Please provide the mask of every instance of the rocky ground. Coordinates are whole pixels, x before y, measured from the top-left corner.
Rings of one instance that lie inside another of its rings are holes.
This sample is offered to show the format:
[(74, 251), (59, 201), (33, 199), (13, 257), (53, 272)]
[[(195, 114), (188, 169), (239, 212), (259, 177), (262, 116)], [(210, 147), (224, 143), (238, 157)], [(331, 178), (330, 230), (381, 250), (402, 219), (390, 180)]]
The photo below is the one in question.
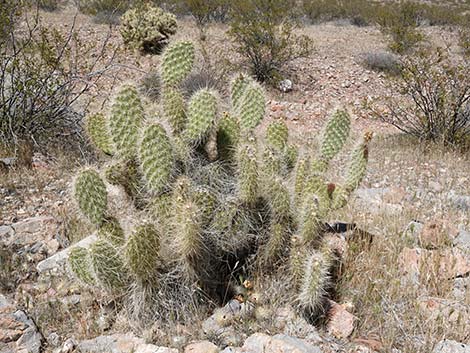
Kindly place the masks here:
[[(343, 254), (343, 278), (340, 282), (338, 303), (332, 302), (328, 323), (323, 327), (312, 326), (288, 307), (270, 308), (267, 313), (254, 306), (234, 300), (194, 325), (198, 328), (175, 327), (172, 334), (162, 337), (157, 328), (150, 330), (130, 329), (120, 321), (119, 312), (101, 293), (80, 287), (66, 275), (66, 259), (72, 243), (86, 246), (92, 241), (71, 210), (69, 186), (75, 168), (82, 160), (64, 163), (62, 159), (52, 160), (37, 154), (32, 170), (13, 169), (0, 175), (0, 353), (19, 352), (162, 353), (257, 352), (404, 352), (462, 353), (470, 351), (470, 169), (470, 156), (432, 146), (418, 145), (376, 119), (364, 108), (365, 104), (390, 93), (389, 77), (363, 68), (360, 61), (362, 53), (385, 49), (384, 40), (377, 29), (370, 27), (360, 28), (338, 23), (307, 26), (304, 31), (314, 39), (316, 50), (312, 57), (294, 62), (289, 70), (294, 90), (286, 94), (270, 89), (269, 119), (284, 119), (294, 132), (294, 138), (301, 142), (318, 131), (328, 112), (339, 104), (349, 106), (355, 117), (354, 126), (356, 136), (366, 128), (377, 133), (371, 148), (368, 176), (349, 206), (337, 214), (337, 219), (357, 225), (358, 230), (332, 236)], [(109, 92), (115, 82), (138, 79), (158, 65), (158, 57), (142, 56), (121, 50), (117, 54), (115, 72), (98, 90)], [(79, 15), (77, 21), (84, 37), (98, 41), (108, 35), (108, 26), (94, 24), (89, 17)], [(217, 49), (223, 55), (230, 55), (222, 26), (214, 25), (208, 30), (209, 46)], [(69, 27), (73, 12), (68, 8), (60, 14), (45, 14), (44, 21), (60, 28)], [(432, 41), (454, 45), (453, 32), (434, 27), (425, 29)], [(177, 34), (178, 38), (197, 38), (197, 30), (188, 20)], [(110, 43), (120, 47), (120, 36), (114, 30)], [(109, 97), (102, 95), (98, 108)], [(334, 162), (341, 167), (344, 155)], [(253, 324), (253, 320), (267, 323), (263, 325)]]

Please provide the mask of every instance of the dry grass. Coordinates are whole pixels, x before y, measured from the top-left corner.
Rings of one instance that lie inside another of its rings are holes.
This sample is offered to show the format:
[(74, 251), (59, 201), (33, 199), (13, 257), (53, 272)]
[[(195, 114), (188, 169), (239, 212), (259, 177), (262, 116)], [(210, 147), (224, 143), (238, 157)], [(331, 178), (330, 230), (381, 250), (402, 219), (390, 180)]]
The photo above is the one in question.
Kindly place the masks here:
[[(358, 325), (355, 333), (355, 337), (379, 337), (383, 344), (385, 352), (390, 352), (394, 348), (411, 353), (430, 352), (435, 344), (442, 339), (446, 338), (468, 343), (470, 339), (465, 322), (452, 322), (446, 317), (436, 320), (422, 311), (418, 305), (418, 298), (425, 296), (444, 298), (455, 303), (452, 293), (453, 280), (444, 280), (437, 275), (437, 263), (430, 268), (422, 269), (427, 274), (420, 277), (420, 285), (414, 285), (404, 279), (402, 266), (399, 260), (399, 254), (406, 247), (416, 246), (416, 240), (404, 235), (407, 224), (414, 219), (425, 221), (432, 219), (445, 219), (457, 226), (469, 227), (468, 214), (453, 209), (447, 202), (445, 193), (452, 189), (464, 194), (470, 194), (469, 182), (463, 184), (461, 180), (468, 180), (468, 169), (470, 165), (469, 156), (450, 151), (442, 151), (439, 147), (419, 145), (409, 138), (391, 137), (377, 140), (371, 150), (370, 172), (367, 183), (374, 186), (401, 186), (411, 195), (421, 189), (429, 191), (436, 197), (426, 200), (413, 199), (402, 204), (404, 210), (397, 215), (383, 214), (373, 214), (353, 203), (338, 216), (354, 222), (376, 235), (370, 248), (359, 240), (350, 242), (350, 251), (342, 269), (342, 277), (338, 287), (341, 300), (354, 302), (355, 306), (355, 313), (358, 317)], [(444, 185), (441, 194), (430, 190), (428, 186), (430, 181), (436, 181)], [(470, 305), (470, 298), (466, 297), (465, 305)]]

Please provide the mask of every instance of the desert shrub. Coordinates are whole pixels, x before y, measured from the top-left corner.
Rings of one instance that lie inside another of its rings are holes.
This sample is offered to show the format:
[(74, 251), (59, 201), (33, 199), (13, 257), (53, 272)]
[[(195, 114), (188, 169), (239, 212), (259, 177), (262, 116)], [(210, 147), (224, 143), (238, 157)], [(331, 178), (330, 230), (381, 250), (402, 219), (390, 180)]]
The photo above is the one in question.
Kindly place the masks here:
[(361, 58), (363, 65), (369, 69), (376, 71), (390, 73), (388, 74), (396, 75), (400, 73), (400, 69), (401, 65), (399, 58), (395, 55), (391, 53), (384, 51), (380, 51), (378, 52), (372, 52), (364, 53)]
[[(81, 114), (74, 109), (76, 103), (80, 98), (82, 107), (86, 108), (87, 102), (85, 95), (96, 82), (101, 79), (109, 64), (104, 64), (104, 52), (94, 52), (95, 56), (93, 60), (86, 60), (86, 56), (94, 50), (95, 43), (85, 43), (81, 41), (74, 26), (66, 33), (62, 33), (57, 30), (45, 28), (39, 21), (36, 13), (32, 18), (25, 15), (22, 19), (26, 23), (19, 32), (10, 27), (9, 41), (0, 43), (0, 74), (3, 78), (0, 82), (0, 141), (14, 146), (19, 141), (33, 142), (37, 146), (44, 147), (48, 141), (64, 140), (64, 136), (78, 136)], [(75, 56), (80, 54), (80, 60)]]
[(441, 143), (454, 145), (464, 141), (470, 133), (470, 117), (469, 113), (470, 95), (470, 67), (465, 64), (453, 63), (442, 50), (432, 52), (421, 50), (417, 54), (404, 59), (399, 84), (401, 91), (411, 104), (393, 98), (388, 105), (388, 112), (382, 118), (404, 132), (422, 139)]
[(389, 49), (392, 51), (399, 54), (403, 54), (415, 47), (424, 38), (422, 33), (418, 29), (422, 11), (420, 6), (416, 3), (408, 1), (404, 1), (391, 8), (386, 5), (380, 6), (379, 14), (377, 18), (382, 32), (390, 37)]
[[(74, 248), (69, 259), (70, 268), (83, 284), (102, 287), (117, 298), (124, 298), (132, 318), (155, 320), (184, 320), (192, 310), (231, 299), (234, 295), (254, 304), (257, 296), (251, 283), (266, 283), (271, 275), (283, 282), (282, 300), (296, 305), (302, 313), (312, 319), (321, 313), (331, 284), (331, 274), (336, 263), (334, 252), (325, 238), (326, 231), (325, 223), (331, 211), (342, 208), (365, 175), (371, 134), (367, 133), (352, 151), (350, 165), (344, 169), (345, 177), (341, 183), (326, 183), (326, 176), (332, 160), (344, 146), (350, 132), (350, 117), (346, 111), (337, 110), (326, 123), (317, 154), (307, 148), (301, 149), (289, 142), (289, 132), (285, 123), (278, 121), (268, 125), (263, 144), (254, 133), (265, 114), (266, 99), (261, 85), (246, 75), (237, 75), (231, 83), (229, 112), (220, 115), (220, 96), (213, 90), (203, 88), (195, 92), (188, 101), (181, 99), (181, 84), (190, 74), (195, 55), (192, 42), (172, 43), (165, 51), (160, 70), (162, 77), (162, 112), (157, 120), (147, 121), (143, 104), (132, 84), (120, 87), (108, 117), (92, 115), (88, 118), (94, 126), (95, 145), (108, 147), (111, 141), (113, 155), (101, 171), (90, 167), (81, 170), (75, 179), (73, 190), (80, 211), (97, 229), (98, 239), (89, 249)], [(127, 235), (108, 207), (107, 183), (121, 185), (138, 208), (132, 216), (138, 225)]]
[(120, 29), (121, 34), (125, 44), (132, 48), (140, 50), (149, 53), (159, 53), (164, 45), (168, 44), (170, 35), (176, 34), (177, 24), (176, 17), (172, 14), (164, 11), (160, 8), (153, 6), (146, 2), (145, 4), (129, 10), (123, 15), (121, 19), (122, 23)]
[(119, 24), (120, 22), (120, 17), (128, 10), (134, 6), (139, 6), (142, 2), (141, 0), (76, 0), (77, 6), (80, 12), (89, 15), (93, 16), (96, 23)]
[(348, 1), (332, 0), (304, 0), (302, 3), (302, 10), (306, 17), (313, 22), (318, 22), (342, 19), (348, 19), (353, 25), (360, 26), (364, 26), (374, 22), (378, 5), (376, 3), (366, 0), (352, 0)]
[(205, 40), (207, 25), (211, 22), (226, 22), (228, 18), (229, 1), (225, 0), (182, 0), (180, 1), (175, 1), (174, 11), (178, 14), (187, 14), (193, 17), (200, 32), (200, 39)]
[(59, 9), (61, 2), (61, 0), (37, 0), (37, 4), (40, 9), (51, 12)]
[(461, 28), (459, 31), (459, 46), (461, 47), (463, 55), (467, 58), (470, 58), (470, 29), (466, 28)]
[(304, 57), (310, 54), (312, 50), (312, 41), (308, 36), (295, 34), (296, 24), (290, 17), (293, 7), (293, 3), (281, 0), (248, 0), (237, 2), (232, 2), (231, 9), (231, 18), (229, 34), (235, 43), (237, 52), (248, 61), (248, 66), (253, 75), (260, 81), (275, 81), (279, 79), (284, 66), (296, 58)]

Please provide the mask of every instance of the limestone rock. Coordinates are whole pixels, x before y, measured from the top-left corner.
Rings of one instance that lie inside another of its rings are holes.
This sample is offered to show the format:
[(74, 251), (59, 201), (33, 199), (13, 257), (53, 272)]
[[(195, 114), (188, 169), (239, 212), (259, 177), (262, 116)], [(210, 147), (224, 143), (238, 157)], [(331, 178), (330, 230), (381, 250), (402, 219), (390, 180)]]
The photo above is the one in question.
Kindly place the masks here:
[(461, 343), (451, 340), (443, 340), (438, 343), (434, 349), (432, 353), (470, 353), (470, 345), (465, 344)]
[(199, 341), (201, 342), (196, 342), (189, 345), (185, 347), (184, 353), (218, 353), (219, 351), (218, 347), (214, 344), (208, 341)]

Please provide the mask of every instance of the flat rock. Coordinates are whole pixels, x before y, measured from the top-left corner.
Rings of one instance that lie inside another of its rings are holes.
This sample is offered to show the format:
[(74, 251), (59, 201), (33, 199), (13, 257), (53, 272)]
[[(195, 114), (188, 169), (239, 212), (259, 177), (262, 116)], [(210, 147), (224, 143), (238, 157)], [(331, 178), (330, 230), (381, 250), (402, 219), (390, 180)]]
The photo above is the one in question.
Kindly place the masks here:
[(214, 344), (212, 342), (206, 341), (199, 341), (201, 342), (196, 342), (192, 343), (185, 347), (184, 353), (218, 353), (219, 351), (218, 347)]
[(37, 264), (37, 270), (39, 274), (47, 273), (53, 275), (59, 275), (65, 273), (67, 261), (71, 250), (76, 247), (80, 247), (89, 248), (97, 239), (96, 234), (92, 234), (78, 242), (65, 249), (42, 261)]
[(82, 341), (78, 343), (76, 348), (78, 352), (83, 353), (126, 353), (130, 352), (137, 353), (178, 353), (177, 349), (156, 346), (151, 344), (146, 344), (143, 339), (139, 338), (134, 335), (129, 333), (130, 334), (117, 334), (106, 336), (99, 336), (93, 339)]
[(465, 344), (461, 343), (451, 340), (443, 340), (438, 343), (434, 349), (432, 353), (470, 353), (470, 345)]
[(263, 353), (267, 352), (274, 353), (322, 353), (322, 350), (316, 345), (314, 345), (304, 340), (290, 336), (282, 334), (271, 336), (261, 333), (255, 333), (246, 340), (240, 352), (247, 353)]
[(329, 320), (327, 326), (327, 331), (331, 334), (337, 338), (345, 338), (349, 337), (352, 333), (354, 329), (354, 324), (356, 320), (355, 316), (347, 311), (344, 305), (341, 305), (333, 301), (329, 301), (331, 306), (328, 315)]
[(469, 232), (465, 230), (460, 230), (456, 236), (453, 240), (453, 245), (463, 250), (470, 252), (470, 232)]
[(359, 204), (363, 208), (373, 214), (381, 214), (383, 213), (393, 215), (399, 214), (403, 211), (403, 207), (401, 204), (406, 198), (406, 194), (404, 190), (400, 188), (361, 188), (355, 191), (355, 202)]

